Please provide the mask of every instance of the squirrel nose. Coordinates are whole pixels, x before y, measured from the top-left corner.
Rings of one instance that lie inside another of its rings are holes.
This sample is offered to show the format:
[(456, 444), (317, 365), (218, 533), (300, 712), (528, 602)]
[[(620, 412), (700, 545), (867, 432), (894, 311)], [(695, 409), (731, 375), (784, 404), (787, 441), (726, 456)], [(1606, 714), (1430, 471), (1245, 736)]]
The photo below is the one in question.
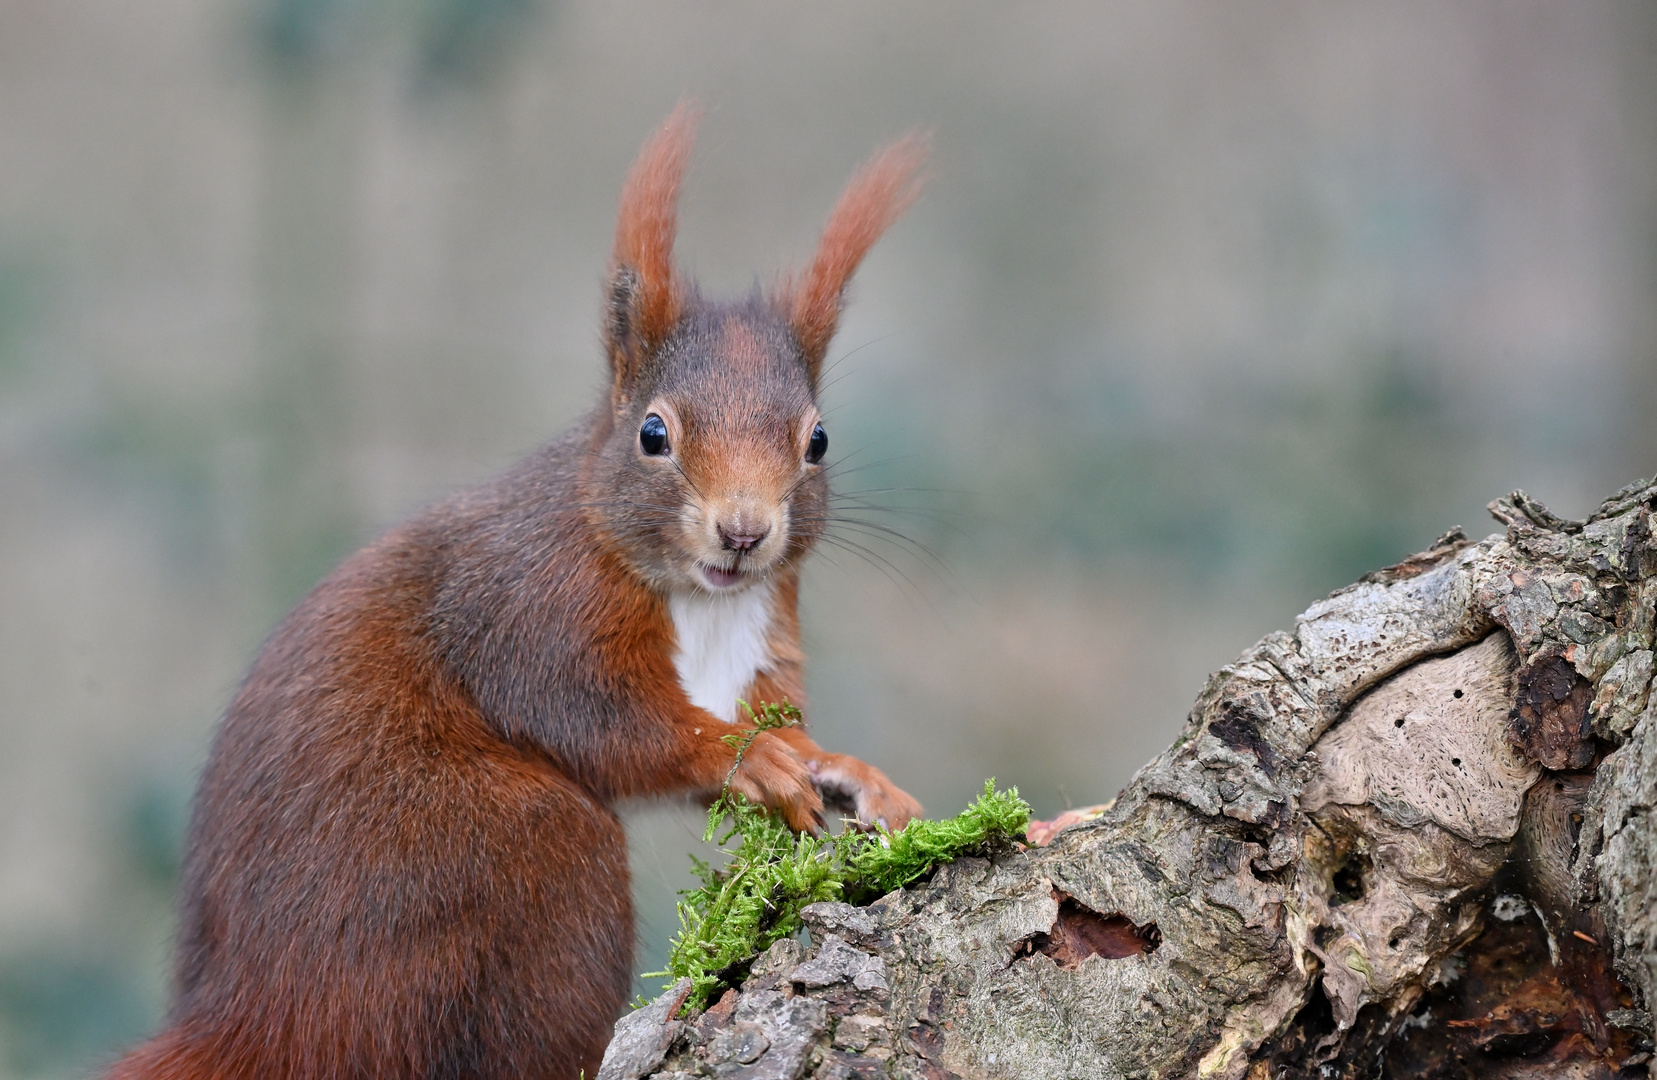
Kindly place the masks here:
[(740, 525), (733, 529), (729, 529), (722, 523), (717, 527), (722, 546), (725, 550), (747, 551), (757, 547), (769, 533), (769, 527), (743, 529)]

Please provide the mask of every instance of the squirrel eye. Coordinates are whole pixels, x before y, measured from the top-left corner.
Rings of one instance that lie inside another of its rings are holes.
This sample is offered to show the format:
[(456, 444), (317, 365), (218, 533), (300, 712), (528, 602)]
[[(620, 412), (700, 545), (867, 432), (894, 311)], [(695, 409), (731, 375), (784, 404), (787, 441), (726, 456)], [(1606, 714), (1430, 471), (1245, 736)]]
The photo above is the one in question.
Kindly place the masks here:
[(659, 456), (667, 453), (669, 446), (667, 428), (662, 418), (655, 414), (650, 414), (645, 419), (640, 429), (639, 438), (640, 447), (645, 454), (652, 456)]
[(808, 463), (815, 464), (819, 463), (826, 453), (828, 445), (828, 438), (826, 432), (821, 423), (817, 423), (811, 433), (805, 458)]

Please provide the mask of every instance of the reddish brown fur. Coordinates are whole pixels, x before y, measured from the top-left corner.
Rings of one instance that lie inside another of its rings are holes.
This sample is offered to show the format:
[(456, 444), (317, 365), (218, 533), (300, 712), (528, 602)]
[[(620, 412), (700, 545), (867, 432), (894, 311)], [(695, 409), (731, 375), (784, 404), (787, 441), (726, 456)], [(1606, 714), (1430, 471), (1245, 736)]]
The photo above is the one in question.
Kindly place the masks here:
[(646, 143), (628, 174), (621, 196), (612, 263), (612, 275), (629, 268), (637, 275), (633, 310), (634, 329), (646, 349), (659, 344), (678, 319), (684, 302), (673, 266), (673, 247), (676, 230), (678, 194), (700, 116), (699, 110), (689, 102), (682, 102)]
[(823, 230), (817, 253), (803, 280), (793, 286), (791, 301), (792, 326), (815, 379), (839, 321), (845, 286), (872, 245), (914, 201), (920, 187), (919, 171), (927, 154), (926, 139), (912, 135), (885, 148), (858, 170), (841, 196)]
[[(816, 827), (823, 807), (818, 785), (899, 826), (920, 808), (870, 765), (819, 749), (802, 731), (760, 732), (737, 768), (722, 720), (689, 701), (675, 666), (676, 630), (668, 598), (695, 586), (709, 561), (772, 589), (768, 658), (747, 690), (748, 700), (804, 702), (797, 569), (826, 519), (827, 475), (803, 458), (815, 413), (816, 371), (784, 305), (758, 297), (734, 306), (703, 302), (671, 277), (673, 199), (689, 146), (691, 113), (682, 107), (643, 151), (622, 199), (608, 329), (614, 388), (584, 424), (492, 481), (441, 502), (344, 562), (273, 631), (223, 719), (198, 793), (188, 841), (172, 1007), (165, 1030), (113, 1067), (117, 1080), (571, 1077), (593, 1074), (628, 989), (633, 933), (624, 831), (611, 806), (618, 798), (678, 793), (711, 798), (723, 783), (780, 811), (795, 828)], [(787, 526), (751, 550), (725, 551), (715, 531), (727, 506), (747, 507)], [(645, 456), (638, 428), (652, 406), (675, 418), (673, 455)], [(837, 251), (866, 243), (867, 226), (830, 225)], [(850, 270), (843, 251), (821, 264)]]

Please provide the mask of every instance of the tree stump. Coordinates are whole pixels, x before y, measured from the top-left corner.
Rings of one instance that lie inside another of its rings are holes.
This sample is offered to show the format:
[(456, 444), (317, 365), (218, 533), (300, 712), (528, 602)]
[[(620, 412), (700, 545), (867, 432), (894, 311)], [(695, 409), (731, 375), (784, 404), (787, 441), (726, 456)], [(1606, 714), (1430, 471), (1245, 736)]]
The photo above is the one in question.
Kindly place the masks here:
[(1424, 552), (1331, 595), (1211, 677), (1175, 744), (1141, 769), (1112, 803), (1031, 827), (1029, 848), (956, 863), (865, 908), (823, 903), (806, 910), (811, 943), (780, 941), (755, 963), (745, 983), (698, 1016), (676, 1016), (683, 988), (622, 1019), (599, 1080), (851, 1078), (1065, 1078), (1604, 1077), (1645, 1075), (1651, 1058), (1657, 979), (1657, 695), (1650, 694), (1657, 601), (1657, 481), (1625, 487), (1582, 523), (1560, 519), (1520, 492), (1490, 505), (1507, 530), (1475, 544), (1457, 529)]

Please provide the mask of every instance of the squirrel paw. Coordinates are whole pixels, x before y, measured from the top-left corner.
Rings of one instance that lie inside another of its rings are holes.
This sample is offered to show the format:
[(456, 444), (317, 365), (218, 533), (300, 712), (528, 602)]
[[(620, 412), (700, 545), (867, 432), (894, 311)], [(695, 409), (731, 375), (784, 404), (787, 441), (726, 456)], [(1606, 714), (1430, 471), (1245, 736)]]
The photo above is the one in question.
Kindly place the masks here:
[(810, 767), (817, 786), (834, 799), (841, 799), (851, 804), (859, 822), (869, 826), (882, 825), (894, 832), (903, 829), (912, 818), (920, 816), (922, 808), (920, 803), (896, 785), (879, 769), (849, 755), (829, 754), (811, 761)]
[(811, 770), (791, 746), (771, 732), (762, 730), (749, 746), (730, 780), (730, 788), (752, 801), (779, 812), (794, 831), (818, 834), (824, 830), (823, 803), (814, 783)]

